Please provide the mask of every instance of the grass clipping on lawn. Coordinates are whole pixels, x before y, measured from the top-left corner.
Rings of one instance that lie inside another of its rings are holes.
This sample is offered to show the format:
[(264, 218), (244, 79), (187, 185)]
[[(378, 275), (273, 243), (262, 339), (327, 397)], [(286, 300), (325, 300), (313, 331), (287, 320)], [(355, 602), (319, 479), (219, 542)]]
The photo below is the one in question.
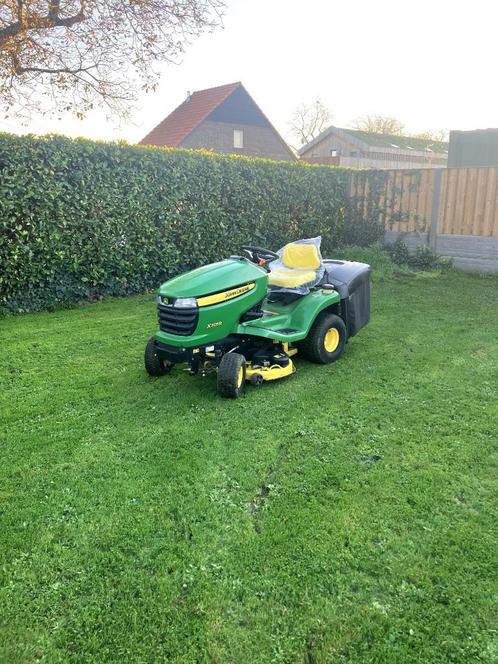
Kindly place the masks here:
[(338, 364), (320, 367), (298, 359), (294, 377), (248, 391), (235, 403), (217, 397), (214, 378), (189, 377), (177, 367), (167, 378), (150, 379), (142, 368), (143, 345), (156, 328), (153, 297), (111, 300), (77, 309), (0, 320), (1, 506), (0, 660), (7, 662), (375, 662), (497, 662), (498, 642), (496, 629), (498, 300), (497, 280), (449, 272), (437, 278), (401, 277), (374, 281), (372, 322), (350, 343)]

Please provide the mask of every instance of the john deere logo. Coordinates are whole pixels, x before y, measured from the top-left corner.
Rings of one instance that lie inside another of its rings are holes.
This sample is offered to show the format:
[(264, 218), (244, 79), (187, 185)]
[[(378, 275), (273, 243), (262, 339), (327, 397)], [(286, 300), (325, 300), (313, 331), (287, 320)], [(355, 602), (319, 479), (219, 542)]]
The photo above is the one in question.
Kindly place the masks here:
[(217, 322), (212, 322), (207, 324), (207, 329), (217, 327), (222, 325), (224, 323), (221, 321), (215, 321)]
[(253, 288), (254, 284), (250, 284), (228, 291), (224, 292), (224, 298), (225, 300), (233, 298), (238, 296), (246, 292), (247, 292)]
[(197, 303), (199, 307), (207, 306), (221, 303), (244, 294), (252, 290), (255, 286), (256, 283), (252, 282), (236, 288), (206, 296), (197, 299)]

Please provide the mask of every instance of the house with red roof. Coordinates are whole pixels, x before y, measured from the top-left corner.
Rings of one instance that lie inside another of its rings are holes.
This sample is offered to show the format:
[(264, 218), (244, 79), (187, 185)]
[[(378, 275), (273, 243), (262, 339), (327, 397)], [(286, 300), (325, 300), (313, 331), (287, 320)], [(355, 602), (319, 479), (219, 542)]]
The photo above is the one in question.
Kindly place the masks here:
[(277, 160), (296, 160), (295, 155), (270, 122), (240, 82), (189, 93), (186, 99), (139, 142), (143, 145), (211, 150), (220, 153), (259, 157)]

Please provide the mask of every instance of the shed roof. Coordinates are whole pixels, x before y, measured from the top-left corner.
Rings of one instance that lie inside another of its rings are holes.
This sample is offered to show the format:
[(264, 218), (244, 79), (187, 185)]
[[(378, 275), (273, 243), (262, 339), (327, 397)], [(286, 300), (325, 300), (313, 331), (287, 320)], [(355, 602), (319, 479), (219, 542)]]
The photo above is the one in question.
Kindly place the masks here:
[(350, 129), (344, 129), (343, 131), (352, 134), (369, 145), (377, 147), (397, 147), (401, 149), (412, 149), (421, 151), (430, 149), (434, 152), (438, 152), (443, 153), (448, 151), (448, 142), (437, 141), (409, 136), (392, 135), (386, 134), (372, 133), (360, 130)]
[(443, 142), (413, 137), (374, 133), (353, 129), (346, 129), (330, 126), (306, 145), (299, 150), (300, 155), (304, 154), (331, 134), (336, 134), (345, 140), (349, 140), (359, 146), (367, 149), (376, 148), (383, 148), (393, 154), (397, 149), (406, 152), (412, 151), (423, 152), (431, 152), (439, 154), (444, 154), (448, 152), (448, 142)]

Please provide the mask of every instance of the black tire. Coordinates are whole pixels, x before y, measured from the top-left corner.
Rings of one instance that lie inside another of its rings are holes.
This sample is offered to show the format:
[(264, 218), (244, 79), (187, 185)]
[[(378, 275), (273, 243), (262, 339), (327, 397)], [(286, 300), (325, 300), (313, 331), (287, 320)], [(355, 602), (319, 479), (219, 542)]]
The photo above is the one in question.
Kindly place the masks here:
[(145, 368), (148, 374), (155, 377), (162, 376), (170, 372), (173, 364), (159, 357), (155, 345), (154, 338), (151, 338), (148, 342), (145, 349), (144, 360)]
[(300, 353), (307, 359), (315, 363), (326, 364), (336, 361), (342, 353), (347, 339), (347, 334), (346, 327), (343, 320), (337, 315), (324, 312), (318, 316), (312, 326), (308, 335), (299, 345)]
[(244, 356), (237, 353), (231, 352), (223, 355), (218, 368), (217, 377), (217, 387), (219, 395), (226, 398), (238, 398), (243, 392), (245, 383), (246, 369), (246, 361)]

